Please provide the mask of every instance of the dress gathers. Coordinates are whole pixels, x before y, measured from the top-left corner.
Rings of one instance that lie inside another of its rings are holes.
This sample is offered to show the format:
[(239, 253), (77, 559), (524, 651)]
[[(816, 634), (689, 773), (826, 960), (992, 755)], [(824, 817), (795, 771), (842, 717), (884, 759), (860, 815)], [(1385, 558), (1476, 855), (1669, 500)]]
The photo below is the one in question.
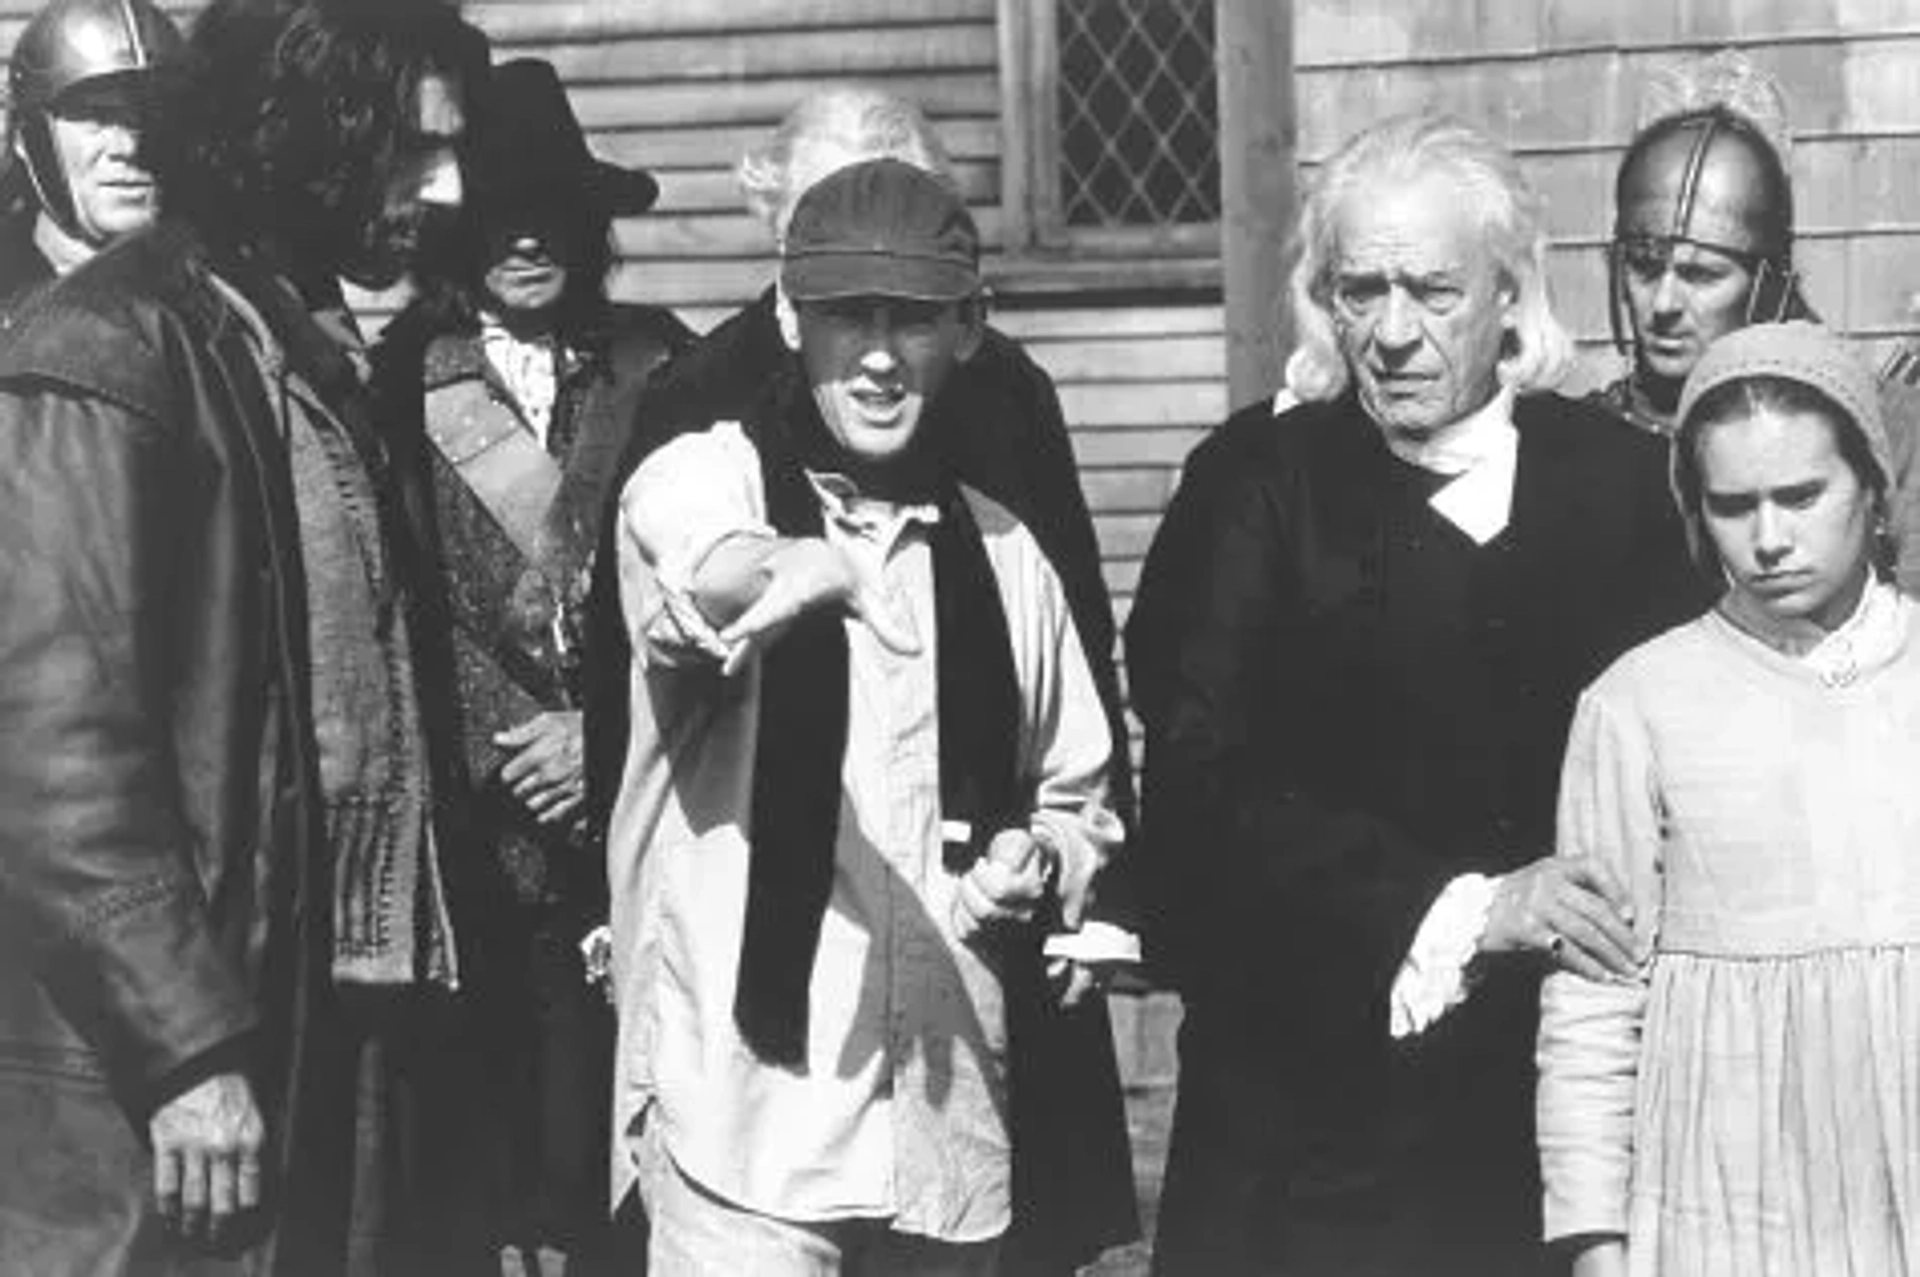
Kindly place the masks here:
[(1584, 695), (1568, 751), (1560, 808), (1560, 850), (1606, 858), (1631, 886), (1638, 933), (1651, 952), (1644, 981), (1613, 986), (1555, 974), (1543, 991), (1539, 1112), (1547, 1237), (1624, 1233), (1635, 1276), (1844, 1277), (1920, 1272), (1920, 653), (1910, 604), (1887, 590), (1891, 636), (1857, 661), (1810, 663), (1777, 652), (1713, 612), (1626, 655)]

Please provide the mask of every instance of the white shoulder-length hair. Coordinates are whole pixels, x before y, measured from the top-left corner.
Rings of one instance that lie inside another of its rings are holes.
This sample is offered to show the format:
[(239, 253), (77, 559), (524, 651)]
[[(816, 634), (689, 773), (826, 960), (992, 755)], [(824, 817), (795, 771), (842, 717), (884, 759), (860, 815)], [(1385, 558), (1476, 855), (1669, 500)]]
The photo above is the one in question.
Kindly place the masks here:
[(1551, 310), (1545, 266), (1546, 236), (1545, 206), (1508, 150), (1473, 127), (1445, 114), (1417, 113), (1392, 117), (1353, 136), (1325, 164), (1302, 203), (1294, 232), (1295, 261), (1288, 287), (1297, 345), (1286, 366), (1286, 385), (1300, 400), (1325, 401), (1341, 396), (1352, 376), (1340, 349), (1330, 302), (1341, 218), (1347, 201), (1379, 181), (1408, 181), (1436, 174), (1446, 177), (1483, 233), (1503, 283), (1514, 297), (1514, 322), (1499, 370), (1500, 381), (1520, 391), (1547, 389), (1560, 381), (1572, 360), (1572, 341)]
[(951, 160), (935, 129), (921, 109), (909, 99), (870, 84), (846, 81), (822, 88), (796, 104), (764, 143), (748, 152), (737, 165), (736, 175), (750, 211), (768, 226), (777, 241), (782, 238), (794, 205), (811, 185), (841, 167), (871, 159), (898, 159), (953, 184)]

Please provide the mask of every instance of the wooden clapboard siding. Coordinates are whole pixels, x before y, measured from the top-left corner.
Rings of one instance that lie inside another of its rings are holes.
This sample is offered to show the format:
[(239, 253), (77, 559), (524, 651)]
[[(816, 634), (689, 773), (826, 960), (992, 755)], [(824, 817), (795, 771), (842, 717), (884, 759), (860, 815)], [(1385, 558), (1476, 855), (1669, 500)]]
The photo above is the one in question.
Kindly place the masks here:
[(895, 88), (923, 104), (954, 154), (963, 191), (975, 209), (990, 249), (1000, 242), (999, 89), (995, 0), (495, 0), (467, 5), (467, 13), (492, 35), (499, 56), (541, 55), (560, 67), (593, 148), (612, 160), (648, 165), (662, 181), (661, 203), (648, 217), (624, 220), (617, 230), (622, 262), (613, 284), (616, 295), (667, 303), (708, 321), (756, 294), (772, 274), (767, 235), (744, 211), (732, 170), (744, 151), (761, 142), (792, 105), (828, 80), (859, 79)]
[(1124, 622), (1145, 552), (1188, 449), (1226, 414), (1224, 312), (1217, 301), (1204, 303), (1178, 302), (1101, 307), (1083, 303), (1003, 310), (995, 318), (1004, 331), (1018, 338), (1055, 380), (1071, 430), (1083, 484), (1101, 544), (1105, 573), (1118, 619)]
[(1920, 38), (1918, 0), (1701, 0), (1681, 6), (1616, 0), (1296, 0), (1300, 153), (1309, 168), (1352, 132), (1391, 111), (1438, 106), (1483, 126), (1514, 148), (1549, 200), (1554, 244), (1550, 269), (1558, 305), (1589, 357), (1587, 380), (1612, 372), (1602, 248), (1610, 228), (1612, 176), (1635, 125), (1640, 92), (1651, 73), (1691, 53), (1735, 45), (1779, 79), (1789, 98), (1801, 264), (1811, 298), (1826, 318), (1879, 350), (1920, 328), (1912, 303), (1920, 287)]

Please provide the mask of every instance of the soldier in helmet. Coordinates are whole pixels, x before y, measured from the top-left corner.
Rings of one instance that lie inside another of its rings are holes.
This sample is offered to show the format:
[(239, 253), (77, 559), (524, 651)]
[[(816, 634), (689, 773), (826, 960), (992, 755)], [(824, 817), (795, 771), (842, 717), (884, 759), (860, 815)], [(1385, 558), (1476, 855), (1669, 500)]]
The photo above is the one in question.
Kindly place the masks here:
[(9, 114), (6, 148), (12, 167), (0, 184), (0, 202), (7, 210), (0, 224), (0, 300), (13, 299), (29, 287), (72, 269), (116, 238), (151, 223), (159, 207), (154, 181), (135, 156), (140, 120), (153, 67), (180, 53), (184, 41), (170, 19), (149, 0), (49, 0), (25, 29), (13, 51), (8, 74)]
[[(1629, 372), (1596, 394), (1600, 401), (1644, 429), (1670, 435), (1682, 385), (1712, 341), (1750, 323), (1815, 318), (1792, 258), (1794, 226), (1786, 100), (1776, 81), (1734, 50), (1683, 62), (1650, 86), (1642, 117), (1650, 120), (1631, 141), (1615, 180), (1615, 233), (1609, 254), (1610, 316), (1616, 343), (1631, 362)], [(1908, 544), (1920, 545), (1920, 344), (1898, 349), (1881, 373), (1882, 412), (1893, 440), (1895, 483), (1888, 516)], [(1904, 589), (1920, 591), (1920, 555), (1908, 554), (1895, 571)]]
[(1682, 383), (1708, 345), (1718, 336), (1751, 323), (1811, 316), (1792, 261), (1793, 209), (1790, 181), (1782, 153), (1756, 119), (1728, 105), (1715, 103), (1666, 115), (1643, 128), (1630, 145), (1616, 177), (1616, 224), (1609, 256), (1610, 313), (1616, 342), (1631, 361), (1630, 371), (1601, 392), (1601, 399), (1634, 423), (1659, 433), (1670, 433)]

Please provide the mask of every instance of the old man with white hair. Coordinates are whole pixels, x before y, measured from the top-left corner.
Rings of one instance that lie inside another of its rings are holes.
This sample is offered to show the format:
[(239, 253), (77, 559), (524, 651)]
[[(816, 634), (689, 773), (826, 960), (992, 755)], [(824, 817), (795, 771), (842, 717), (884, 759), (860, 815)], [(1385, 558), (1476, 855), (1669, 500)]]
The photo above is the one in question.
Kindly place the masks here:
[(1147, 728), (1143, 898), (1151, 905), (1149, 940), (1172, 965), (1185, 1001), (1178, 1103), (1154, 1268), (1161, 1274), (1512, 1274), (1540, 1267), (1532, 1050), (1539, 975), (1550, 967), (1625, 979), (1637, 963), (1621, 885), (1598, 863), (1552, 856), (1556, 776), (1577, 692), (1620, 652), (1704, 603), (1666, 494), (1663, 446), (1602, 410), (1549, 393), (1570, 352), (1546, 296), (1544, 209), (1506, 150), (1473, 128), (1445, 117), (1412, 114), (1366, 129), (1327, 160), (1301, 210), (1291, 299), (1299, 342), (1283, 396), (1241, 410), (1195, 450), (1147, 563), (1127, 635), (1134, 703)]

